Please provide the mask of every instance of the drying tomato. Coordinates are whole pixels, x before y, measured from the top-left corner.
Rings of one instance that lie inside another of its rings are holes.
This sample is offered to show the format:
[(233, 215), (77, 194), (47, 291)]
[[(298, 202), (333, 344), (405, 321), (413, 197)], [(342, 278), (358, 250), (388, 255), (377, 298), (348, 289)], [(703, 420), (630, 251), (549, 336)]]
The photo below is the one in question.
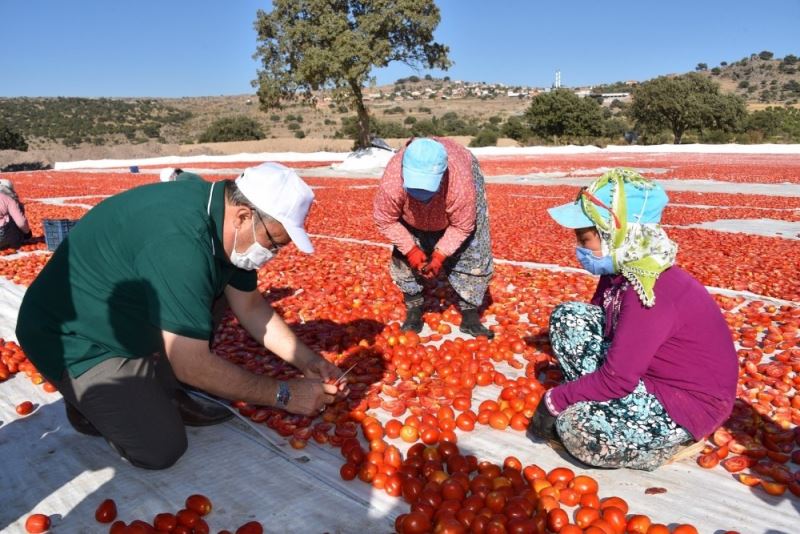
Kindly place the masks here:
[(50, 519), (47, 515), (41, 514), (32, 514), (26, 519), (25, 526), (27, 532), (31, 534), (40, 534), (46, 532), (50, 527)]
[(34, 407), (33, 403), (30, 401), (24, 401), (16, 406), (16, 412), (20, 415), (24, 416), (29, 414), (33, 411)]
[(701, 467), (708, 469), (712, 468), (719, 464), (720, 460), (719, 456), (713, 452), (709, 452), (711, 453), (704, 454), (698, 457), (697, 462)]
[(241, 526), (237, 529), (235, 534), (263, 534), (263, 527), (260, 522), (256, 521), (251, 521)]
[(111, 523), (117, 518), (117, 509), (114, 500), (110, 499), (103, 500), (96, 510), (95, 515), (96, 520), (101, 523)]
[(154, 526), (157, 531), (172, 532), (176, 528), (178, 524), (175, 515), (168, 513), (160, 513), (155, 516), (153, 523)]
[(725, 469), (730, 472), (735, 473), (743, 470), (749, 466), (749, 462), (746, 457), (740, 456), (733, 456), (722, 461), (722, 464)]
[(183, 525), (192, 529), (200, 518), (200, 515), (196, 512), (192, 510), (186, 509), (182, 509), (176, 514), (176, 518), (179, 525)]
[(209, 514), (212, 509), (212, 503), (205, 495), (195, 494), (187, 497), (185, 504), (186, 508), (195, 512), (201, 517)]

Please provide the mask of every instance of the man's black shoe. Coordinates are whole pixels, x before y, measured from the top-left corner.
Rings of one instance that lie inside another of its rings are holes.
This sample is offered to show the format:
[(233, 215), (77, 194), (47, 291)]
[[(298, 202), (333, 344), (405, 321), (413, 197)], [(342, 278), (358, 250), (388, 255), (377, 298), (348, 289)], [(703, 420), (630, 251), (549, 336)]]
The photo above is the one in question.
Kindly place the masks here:
[(185, 425), (194, 427), (215, 425), (231, 419), (234, 415), (231, 411), (215, 402), (199, 399), (190, 395), (182, 390), (177, 390), (175, 394), (174, 400), (179, 410), (182, 419)]

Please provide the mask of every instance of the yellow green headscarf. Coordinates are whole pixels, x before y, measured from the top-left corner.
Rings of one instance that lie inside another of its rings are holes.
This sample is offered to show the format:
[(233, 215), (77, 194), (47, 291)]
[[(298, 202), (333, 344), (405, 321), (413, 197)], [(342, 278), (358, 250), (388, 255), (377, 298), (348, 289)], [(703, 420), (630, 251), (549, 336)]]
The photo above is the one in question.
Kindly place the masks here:
[[(674, 264), (677, 252), (677, 244), (669, 238), (659, 223), (641, 223), (628, 221), (626, 189), (633, 188), (647, 191), (656, 187), (654, 183), (632, 170), (619, 168), (608, 172), (592, 183), (581, 196), (583, 211), (594, 224), (603, 242), (604, 252), (611, 256), (615, 271), (623, 275), (634, 287), (644, 306), (651, 307), (655, 304), (654, 285), (660, 274)], [(596, 193), (607, 184), (611, 187), (611, 209), (596, 198)], [(609, 210), (605, 218), (596, 207), (599, 205)]]

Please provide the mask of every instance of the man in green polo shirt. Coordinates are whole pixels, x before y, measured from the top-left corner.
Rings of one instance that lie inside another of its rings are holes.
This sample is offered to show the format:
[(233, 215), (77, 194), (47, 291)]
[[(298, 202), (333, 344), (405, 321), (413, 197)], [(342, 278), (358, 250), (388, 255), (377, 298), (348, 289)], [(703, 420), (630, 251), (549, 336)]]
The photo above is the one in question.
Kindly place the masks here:
[[(112, 197), (97, 205), (74, 227), (26, 293), (20, 309), (16, 332), (21, 346), (40, 372), (58, 388), (65, 400), (68, 418), (79, 431), (99, 434), (135, 466), (153, 469), (169, 468), (183, 453), (187, 445), (184, 423), (193, 412), (192, 403), (178, 385), (180, 381), (220, 397), (282, 407), (293, 413), (315, 415), (335, 398), (337, 387), (326, 383), (339, 376), (340, 370), (303, 344), (257, 290), (257, 270), (291, 240), (303, 253), (314, 251), (303, 225), (314, 194), (293, 170), (271, 162), (247, 169), (236, 181), (208, 182), (195, 180), (141, 186)], [(273, 353), (299, 368), (306, 378), (282, 381), (251, 373), (211, 353), (208, 341), (213, 333), (212, 302), (224, 295), (243, 328)], [(194, 409), (195, 423), (208, 423), (211, 418)]]
[(180, 181), (194, 180), (199, 181), (203, 181), (203, 178), (197, 174), (185, 171), (179, 168), (165, 168), (160, 171), (159, 177), (161, 182)]

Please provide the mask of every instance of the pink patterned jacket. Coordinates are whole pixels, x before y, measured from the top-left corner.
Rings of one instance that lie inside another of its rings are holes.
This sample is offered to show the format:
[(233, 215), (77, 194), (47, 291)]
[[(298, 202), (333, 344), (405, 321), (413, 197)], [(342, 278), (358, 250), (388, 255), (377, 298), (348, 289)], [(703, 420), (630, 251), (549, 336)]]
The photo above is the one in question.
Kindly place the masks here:
[(451, 256), (474, 230), (476, 222), (476, 194), (472, 169), (472, 155), (466, 148), (447, 138), (433, 138), (444, 146), (448, 155), (448, 168), (443, 177), (440, 189), (428, 203), (422, 203), (409, 196), (403, 187), (402, 172), (402, 160), (405, 149), (400, 150), (390, 161), (385, 170), (374, 201), (374, 220), (379, 231), (385, 236), (405, 255), (415, 246), (414, 238), (401, 221), (416, 229), (427, 231), (445, 231), (435, 247), (446, 256)]

